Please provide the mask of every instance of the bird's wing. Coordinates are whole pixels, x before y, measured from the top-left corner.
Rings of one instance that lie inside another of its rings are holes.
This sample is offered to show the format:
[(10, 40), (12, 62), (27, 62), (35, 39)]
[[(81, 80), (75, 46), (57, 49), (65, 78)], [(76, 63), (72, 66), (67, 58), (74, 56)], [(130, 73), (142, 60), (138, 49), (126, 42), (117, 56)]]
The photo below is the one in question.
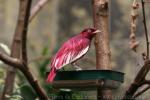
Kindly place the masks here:
[(54, 68), (59, 69), (68, 64), (73, 62), (77, 60), (83, 56), (85, 55), (89, 48), (90, 42), (91, 41), (85, 38), (84, 39), (76, 38), (78, 39), (74, 38), (70, 40), (65, 43), (64, 44), (59, 50), (54, 57), (51, 63), (51, 67), (56, 67)]

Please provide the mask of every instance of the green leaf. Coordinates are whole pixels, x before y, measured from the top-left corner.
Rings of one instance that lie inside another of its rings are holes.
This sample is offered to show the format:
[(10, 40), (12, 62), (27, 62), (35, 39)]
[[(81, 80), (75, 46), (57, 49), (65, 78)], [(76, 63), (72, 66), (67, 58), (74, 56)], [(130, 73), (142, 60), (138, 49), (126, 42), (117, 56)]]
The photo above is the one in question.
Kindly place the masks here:
[(25, 100), (35, 100), (37, 96), (31, 87), (27, 85), (23, 85), (20, 89), (21, 90), (21, 94), (24, 99)]

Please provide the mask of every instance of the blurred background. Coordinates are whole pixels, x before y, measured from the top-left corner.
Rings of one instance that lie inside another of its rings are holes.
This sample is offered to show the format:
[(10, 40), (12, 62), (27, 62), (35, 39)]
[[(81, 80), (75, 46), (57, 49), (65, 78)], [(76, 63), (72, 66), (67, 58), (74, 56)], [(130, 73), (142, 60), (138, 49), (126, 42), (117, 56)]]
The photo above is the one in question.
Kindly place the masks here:
[[(51, 86), (47, 86), (45, 83), (45, 72), (49, 71), (48, 65), (50, 62), (49, 58), (53, 56), (64, 41), (77, 34), (85, 28), (93, 26), (92, 9), (91, 0), (50, 0), (32, 21), (29, 26), (28, 35), (28, 52), (29, 66), (32, 70), (33, 74), (39, 81), (43, 87), (44, 87), (48, 94), (58, 95), (60, 93), (54, 93)], [(138, 53), (134, 53), (134, 52), (130, 50), (129, 45), (130, 23), (131, 19), (130, 20), (131, 8), (132, 0), (111, 0), (110, 21), (110, 39), (111, 59), (113, 71), (114, 70), (120, 71), (125, 73), (125, 81), (117, 91), (113, 92), (120, 97), (121, 97), (132, 81), (138, 71), (141, 67), (142, 63), (142, 58), (141, 53), (145, 51), (145, 39), (143, 27), (142, 18), (141, 7), (139, 10), (139, 15), (137, 29), (136, 33), (137, 39), (140, 43), (138, 50)], [(13, 37), (16, 25), (18, 12), (18, 7), (19, 3), (18, 0), (0, 0), (0, 42), (6, 45), (11, 49), (11, 44)], [(18, 72), (15, 83), (14, 96), (10, 98), (21, 98), (19, 99), (23, 98), (26, 100), (24, 94), (25, 94), (30, 90), (33, 92), (23, 75), (19, 72)], [(84, 58), (77, 62), (82, 68), (87, 70), (96, 68), (95, 61), (95, 50), (93, 42), (89, 51)], [(83, 92), (73, 91), (74, 96), (78, 100), (83, 99), (83, 95), (87, 97), (87, 100), (92, 100), (96, 99), (96, 91), (87, 92)], [(0, 93), (1, 95), (4, 84), (4, 80), (6, 76), (6, 69), (8, 66), (4, 64), (0, 64)], [(147, 27), (150, 27), (150, 5), (146, 4)], [(149, 100), (150, 96), (149, 95), (150, 91), (147, 91), (143, 96), (144, 100)], [(65, 70), (75, 70), (69, 65), (65, 67)], [(33, 0), (33, 7), (38, 0)], [(31, 100), (36, 97), (36, 95), (32, 95)], [(28, 92), (29, 96), (30, 98), (30, 94)]]

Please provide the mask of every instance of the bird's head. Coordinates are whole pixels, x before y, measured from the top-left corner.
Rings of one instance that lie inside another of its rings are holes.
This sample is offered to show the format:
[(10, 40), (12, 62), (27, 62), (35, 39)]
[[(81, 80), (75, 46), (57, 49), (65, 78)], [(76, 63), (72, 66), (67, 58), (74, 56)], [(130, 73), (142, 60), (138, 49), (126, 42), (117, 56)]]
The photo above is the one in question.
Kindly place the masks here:
[(93, 28), (87, 28), (83, 30), (80, 34), (84, 37), (91, 39), (95, 36), (96, 33), (100, 32), (100, 30)]

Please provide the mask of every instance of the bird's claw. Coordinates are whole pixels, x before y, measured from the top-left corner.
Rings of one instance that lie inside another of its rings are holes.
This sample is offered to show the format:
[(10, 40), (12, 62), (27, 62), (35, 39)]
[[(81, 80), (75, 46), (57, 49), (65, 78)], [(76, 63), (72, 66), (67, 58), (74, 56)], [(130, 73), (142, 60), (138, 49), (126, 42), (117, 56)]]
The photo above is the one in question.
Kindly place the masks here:
[(82, 70), (82, 68), (76, 68), (76, 71), (78, 71)]
[(79, 71), (83, 69), (79, 67), (76, 63), (73, 63), (71, 64), (75, 67), (76, 71)]

